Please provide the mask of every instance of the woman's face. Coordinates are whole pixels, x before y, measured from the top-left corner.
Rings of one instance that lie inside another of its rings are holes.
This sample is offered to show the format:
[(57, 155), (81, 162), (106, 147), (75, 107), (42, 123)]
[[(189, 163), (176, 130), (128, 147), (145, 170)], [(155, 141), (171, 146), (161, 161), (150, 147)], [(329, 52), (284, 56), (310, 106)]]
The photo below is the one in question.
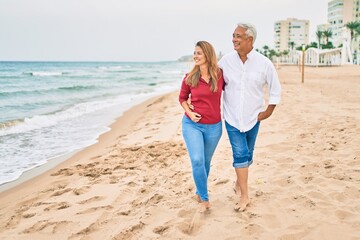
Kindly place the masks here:
[(196, 46), (194, 52), (193, 58), (195, 63), (195, 65), (199, 66), (207, 63), (207, 61), (202, 49), (198, 46)]

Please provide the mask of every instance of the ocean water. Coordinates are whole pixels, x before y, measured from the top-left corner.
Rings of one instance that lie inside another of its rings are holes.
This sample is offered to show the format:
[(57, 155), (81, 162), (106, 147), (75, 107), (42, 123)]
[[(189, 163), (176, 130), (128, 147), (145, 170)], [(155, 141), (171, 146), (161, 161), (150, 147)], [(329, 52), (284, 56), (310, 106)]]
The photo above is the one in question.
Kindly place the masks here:
[(95, 143), (99, 135), (109, 130), (108, 126), (127, 109), (151, 97), (179, 89), (183, 76), (189, 69), (189, 63), (179, 62), (154, 62), (150, 63), (134, 62), (0, 62), (0, 185), (15, 180), (20, 177), (22, 173), (45, 163), (56, 157), (67, 154)]

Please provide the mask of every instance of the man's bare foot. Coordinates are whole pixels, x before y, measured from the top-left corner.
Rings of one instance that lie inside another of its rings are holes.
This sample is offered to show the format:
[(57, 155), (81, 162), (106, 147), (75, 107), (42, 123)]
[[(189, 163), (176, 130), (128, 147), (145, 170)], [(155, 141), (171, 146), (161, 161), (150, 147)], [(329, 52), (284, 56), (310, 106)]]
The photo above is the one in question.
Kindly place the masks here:
[(245, 211), (246, 207), (250, 204), (250, 200), (248, 199), (240, 199), (240, 202), (236, 203), (234, 209), (235, 211), (239, 211), (241, 212)]
[(236, 195), (239, 195), (237, 196), (241, 197), (241, 193), (240, 186), (239, 186), (235, 183), (234, 187), (233, 188), (234, 191)]
[(202, 213), (203, 213), (210, 209), (210, 205), (209, 201), (203, 201), (205, 202), (201, 202), (199, 205), (199, 212)]

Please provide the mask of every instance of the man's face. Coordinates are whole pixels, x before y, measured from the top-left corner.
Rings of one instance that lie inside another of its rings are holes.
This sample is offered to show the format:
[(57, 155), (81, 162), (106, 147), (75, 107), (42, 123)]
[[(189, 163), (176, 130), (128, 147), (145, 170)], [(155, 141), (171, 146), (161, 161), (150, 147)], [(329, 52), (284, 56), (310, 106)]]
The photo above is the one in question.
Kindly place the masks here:
[(238, 27), (234, 31), (232, 40), (234, 48), (237, 52), (246, 52), (252, 49), (252, 42), (253, 38), (246, 35), (246, 31), (244, 28)]

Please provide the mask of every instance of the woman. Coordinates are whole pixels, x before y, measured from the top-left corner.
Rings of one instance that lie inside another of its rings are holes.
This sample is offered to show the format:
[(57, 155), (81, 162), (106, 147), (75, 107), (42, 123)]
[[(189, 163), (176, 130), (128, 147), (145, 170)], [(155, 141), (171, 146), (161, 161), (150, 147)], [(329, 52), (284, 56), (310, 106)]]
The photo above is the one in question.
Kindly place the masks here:
[[(210, 208), (208, 194), (207, 181), (210, 170), (210, 163), (214, 152), (222, 133), (222, 126), (220, 110), (220, 104), (224, 81), (222, 73), (217, 64), (217, 58), (213, 46), (209, 43), (205, 41), (200, 41), (196, 43), (193, 59), (195, 64), (191, 71), (186, 75), (182, 82), (179, 99), (181, 105), (185, 111), (185, 115), (182, 121), (182, 131), (183, 135), (191, 161), (193, 177), (196, 187), (196, 198), (200, 204), (200, 212), (203, 212)], [(191, 104), (193, 107), (191, 110), (186, 102), (191, 96)]]

